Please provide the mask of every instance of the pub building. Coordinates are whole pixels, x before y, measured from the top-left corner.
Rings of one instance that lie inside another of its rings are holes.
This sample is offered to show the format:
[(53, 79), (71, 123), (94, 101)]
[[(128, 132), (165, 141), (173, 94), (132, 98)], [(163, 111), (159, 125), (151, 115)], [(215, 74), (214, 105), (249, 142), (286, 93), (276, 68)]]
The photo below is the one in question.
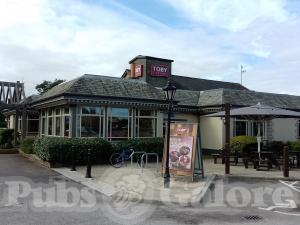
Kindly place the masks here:
[[(12, 109), (3, 111), (8, 123), (8, 128), (17, 128), (23, 137), (30, 136), (94, 137), (99, 137), (111, 141), (118, 141), (133, 138), (163, 137), (165, 124), (167, 119), (167, 103), (162, 89), (170, 79), (177, 88), (171, 122), (198, 123), (200, 128), (201, 148), (207, 151), (220, 149), (224, 146), (225, 138), (224, 122), (220, 117), (201, 117), (202, 115), (222, 110), (223, 104), (230, 103), (232, 108), (255, 105), (259, 102), (265, 105), (300, 111), (300, 96), (258, 92), (251, 90), (237, 83), (218, 81), (176, 75), (172, 75), (172, 66), (173, 60), (147, 56), (139, 55), (129, 61), (130, 69), (126, 69), (120, 78), (107, 76), (86, 74), (75, 79), (65, 82), (54, 87), (42, 95), (33, 95), (19, 103), (26, 108), (25, 113), (15, 113), (18, 111)], [(262, 135), (265, 140), (294, 141), (299, 139), (299, 119), (285, 119), (277, 118), (262, 124)], [(257, 125), (256, 121), (237, 119), (232, 118), (231, 123), (231, 136), (244, 135), (257, 136)]]

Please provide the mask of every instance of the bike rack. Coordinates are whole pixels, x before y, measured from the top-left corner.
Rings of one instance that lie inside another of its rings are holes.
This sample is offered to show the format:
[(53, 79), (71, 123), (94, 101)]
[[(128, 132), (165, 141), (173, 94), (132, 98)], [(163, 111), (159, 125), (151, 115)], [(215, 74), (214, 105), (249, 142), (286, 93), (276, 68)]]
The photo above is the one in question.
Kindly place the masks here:
[(157, 166), (157, 172), (159, 172), (159, 157), (157, 153), (144, 153), (141, 158), (141, 162), (142, 172), (143, 174), (144, 162), (144, 157), (146, 157), (146, 163), (145, 168), (147, 168), (148, 164), (148, 156), (151, 155), (156, 156)]
[(136, 153), (134, 150), (130, 156), (131, 160), (131, 168), (133, 165), (133, 156), (136, 154), (142, 154), (143, 155), (147, 152), (141, 151), (137, 151)]

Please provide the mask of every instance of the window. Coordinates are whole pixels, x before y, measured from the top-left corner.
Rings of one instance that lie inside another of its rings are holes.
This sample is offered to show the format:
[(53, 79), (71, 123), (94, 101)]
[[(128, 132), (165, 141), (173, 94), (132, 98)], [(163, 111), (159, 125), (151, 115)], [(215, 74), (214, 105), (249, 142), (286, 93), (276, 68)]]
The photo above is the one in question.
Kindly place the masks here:
[(139, 137), (155, 137), (156, 135), (156, 128), (157, 120), (156, 111), (150, 110), (136, 110), (136, 136)]
[(39, 129), (39, 116), (37, 115), (28, 115), (27, 120), (27, 133), (38, 133)]
[(102, 137), (103, 135), (102, 129), (103, 121), (104, 111), (102, 107), (98, 107), (82, 106), (79, 111), (79, 120), (80, 126), (79, 133), (80, 137)]
[(245, 120), (236, 120), (234, 124), (234, 136), (241, 136), (246, 135), (248, 134), (247, 129), (247, 121)]
[(130, 129), (131, 127), (131, 117), (132, 119), (131, 113), (132, 111), (126, 108), (110, 108), (108, 118), (108, 135), (109, 139), (126, 139), (130, 137), (131, 135)]
[[(258, 134), (258, 124), (257, 122), (253, 122), (252, 125), (252, 136), (257, 136)], [(260, 136), (263, 137), (264, 137), (264, 125), (262, 123), (258, 123), (260, 124)]]

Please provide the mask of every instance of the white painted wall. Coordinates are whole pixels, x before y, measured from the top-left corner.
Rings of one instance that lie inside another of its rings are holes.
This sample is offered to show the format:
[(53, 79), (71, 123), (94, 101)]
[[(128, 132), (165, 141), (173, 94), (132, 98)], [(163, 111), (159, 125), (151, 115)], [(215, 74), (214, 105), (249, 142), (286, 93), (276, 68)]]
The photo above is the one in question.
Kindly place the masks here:
[(288, 118), (278, 118), (272, 120), (272, 140), (281, 141), (294, 141), (298, 140), (298, 119)]
[(220, 149), (223, 147), (224, 129), (223, 120), (222, 122), (221, 118), (215, 117), (207, 117), (203, 118), (204, 117), (200, 118), (200, 124), (201, 140), (201, 144), (202, 148), (207, 149)]

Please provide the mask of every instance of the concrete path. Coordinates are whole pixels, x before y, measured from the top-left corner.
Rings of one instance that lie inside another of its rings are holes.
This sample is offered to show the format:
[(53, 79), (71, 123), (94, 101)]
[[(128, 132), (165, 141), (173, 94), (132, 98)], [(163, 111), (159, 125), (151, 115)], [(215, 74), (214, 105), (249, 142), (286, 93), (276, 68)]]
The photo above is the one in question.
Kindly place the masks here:
[(70, 171), (70, 168), (59, 168), (54, 170), (69, 178), (79, 182), (102, 193), (115, 199), (127, 198), (133, 201), (140, 201), (147, 202), (184, 204), (187, 205), (200, 201), (210, 183), (213, 179), (213, 176), (200, 180), (196, 182), (192, 182), (190, 177), (171, 178), (170, 188), (168, 189), (164, 188), (163, 178), (161, 173), (157, 171), (154, 164), (149, 164), (149, 168), (146, 168), (142, 171), (140, 167), (135, 166), (131, 168), (130, 166), (119, 168), (115, 168), (108, 165), (98, 165), (92, 167), (92, 173), (93, 179), (86, 179), (85, 176), (86, 167), (77, 167), (77, 172)]
[[(273, 179), (283, 179), (283, 173), (280, 169), (274, 168), (268, 171), (256, 171), (251, 164), (249, 164), (249, 168), (245, 170), (243, 163), (240, 163), (236, 166), (235, 166), (231, 164), (230, 169), (230, 174), (231, 176), (242, 177), (254, 178)], [(204, 165), (205, 173), (208, 175), (216, 174), (217, 175), (224, 175), (225, 167), (225, 165), (220, 162), (220, 158), (218, 161), (218, 164), (214, 164), (213, 159), (205, 159), (204, 161)], [(289, 179), (292, 180), (300, 180), (300, 169), (294, 168), (293, 167), (290, 171), (290, 175)]]

